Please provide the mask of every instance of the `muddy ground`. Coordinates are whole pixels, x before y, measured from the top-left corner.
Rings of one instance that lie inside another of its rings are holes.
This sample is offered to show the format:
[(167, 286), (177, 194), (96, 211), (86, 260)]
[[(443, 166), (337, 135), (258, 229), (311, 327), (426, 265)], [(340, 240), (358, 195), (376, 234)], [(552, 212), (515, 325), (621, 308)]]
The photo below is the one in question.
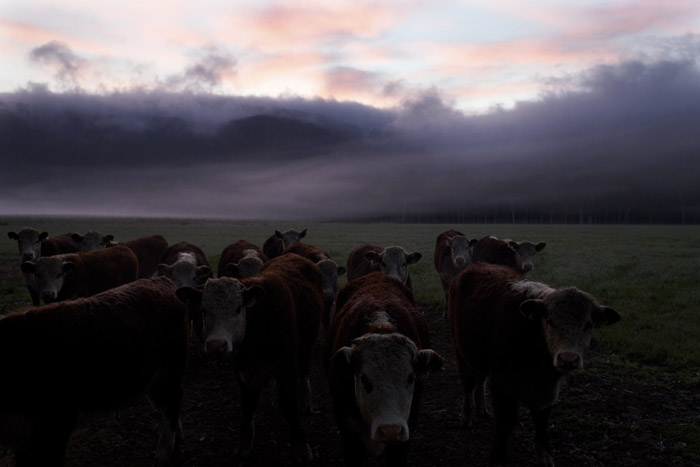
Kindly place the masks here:
[[(662, 427), (671, 416), (681, 419), (680, 426), (697, 424), (700, 411), (699, 387), (690, 387), (688, 382), (671, 382), (663, 387), (620, 374), (604, 355), (591, 351), (589, 361), (590, 367), (572, 376), (564, 386), (550, 423), (555, 460), (559, 466), (639, 466), (700, 465), (700, 459), (694, 453), (698, 448), (682, 441), (668, 442)], [(256, 443), (251, 457), (238, 464), (234, 461), (233, 450), (238, 434), (239, 407), (237, 390), (230, 365), (225, 361), (206, 359), (199, 345), (193, 347), (185, 384), (185, 395), (182, 419), (184, 439), (174, 465), (189, 466), (289, 466), (286, 426), (281, 416), (272, 405), (272, 388), (264, 393), (256, 415)], [(480, 466), (488, 464), (488, 453), (492, 437), (492, 419), (480, 418), (475, 427), (467, 431), (460, 428), (458, 412), (460, 400), (457, 371), (447, 325), (439, 309), (423, 307), (431, 329), (433, 348), (445, 357), (445, 368), (427, 379), (420, 422), (412, 436), (409, 466)], [(145, 403), (125, 410), (118, 416), (108, 416), (77, 429), (71, 438), (67, 452), (67, 466), (147, 466), (152, 462), (158, 433), (158, 415)], [(317, 413), (304, 416), (302, 420), (315, 458), (312, 465), (318, 467), (343, 465), (340, 439), (332, 413), (332, 403), (322, 371), (320, 353), (316, 352), (312, 368), (312, 387)], [(536, 463), (533, 445), (533, 427), (524, 411), (511, 439), (511, 451), (514, 466), (528, 466)], [(12, 452), (0, 450), (0, 465), (13, 465)], [(369, 466), (384, 466), (382, 458), (368, 462)], [(679, 394), (685, 399), (670, 404), (669, 399)]]

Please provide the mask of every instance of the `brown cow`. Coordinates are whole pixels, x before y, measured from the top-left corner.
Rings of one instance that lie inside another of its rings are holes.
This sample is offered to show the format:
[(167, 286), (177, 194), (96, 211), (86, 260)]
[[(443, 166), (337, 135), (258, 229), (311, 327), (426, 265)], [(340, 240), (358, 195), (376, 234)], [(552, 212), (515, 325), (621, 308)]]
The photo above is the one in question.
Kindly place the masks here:
[(338, 277), (346, 273), (346, 267), (340, 266), (331, 259), (328, 253), (312, 245), (302, 242), (296, 242), (284, 251), (284, 253), (293, 253), (306, 258), (315, 263), (320, 269), (322, 276), (324, 300), (324, 305), (322, 321), (325, 330), (328, 328), (329, 322), (336, 309), (336, 300), (338, 289)]
[(473, 262), (484, 262), (508, 266), (522, 273), (526, 273), (534, 268), (534, 260), (536, 253), (541, 251), (546, 247), (546, 242), (540, 242), (536, 244), (528, 241), (516, 242), (509, 239), (501, 239), (491, 236), (479, 240), (472, 250), (472, 256)]
[(374, 271), (380, 271), (403, 282), (410, 288), (412, 288), (412, 283), (407, 267), (409, 265), (417, 263), (422, 256), (420, 252), (407, 253), (402, 247), (396, 246), (392, 246), (384, 248), (371, 244), (365, 243), (352, 250), (348, 256), (347, 263), (347, 271), (348, 275), (347, 280), (351, 281)]
[(611, 308), (598, 305), (591, 296), (573, 287), (555, 289), (541, 283), (523, 280), (521, 274), (509, 267), (480, 262), (467, 267), (451, 284), (449, 302), (450, 326), (456, 351), (459, 371), (464, 393), (462, 410), (464, 425), (471, 425), (475, 415), (475, 394), (482, 381), (488, 376), (492, 393), (496, 424), (496, 437), (491, 453), (491, 464), (501, 464), (507, 461), (507, 439), (517, 420), (519, 402), (529, 409), (535, 426), (535, 445), (540, 465), (554, 466), (547, 427), (551, 409), (557, 398), (561, 381), (570, 371), (583, 368), (583, 352), (589, 345), (593, 328), (614, 323), (621, 317)]
[(172, 278), (178, 287), (189, 286), (195, 287), (203, 284), (208, 279), (212, 277), (212, 271), (206, 256), (202, 250), (195, 245), (188, 242), (182, 241), (168, 247), (163, 254), (161, 261), (157, 268), (157, 275), (160, 275)]
[(380, 272), (373, 272), (346, 284), (341, 293), (343, 304), (331, 322), (326, 337), (325, 359), (330, 391), (334, 400), (335, 416), (342, 439), (346, 466), (363, 466), (367, 456), (385, 455), (388, 466), (406, 466), (410, 435), (417, 423), (424, 379), (427, 374), (442, 367), (442, 357), (429, 348), (429, 336), (426, 320), (413, 304), (411, 290), (401, 282)]
[(45, 257), (40, 257), (36, 262), (23, 262), (22, 267), (23, 273), (30, 275), (37, 286), (38, 294), (44, 302), (48, 303), (82, 297), (87, 297), (138, 279), (138, 261), (132, 250), (123, 246), (115, 246), (113, 248)]
[(121, 245), (129, 247), (136, 255), (138, 259), (139, 271), (139, 278), (143, 278), (152, 277), (157, 271), (158, 267), (165, 252), (168, 247), (168, 243), (162, 235), (155, 235), (139, 238), (124, 242), (114, 242), (114, 235), (103, 235), (95, 231), (89, 231), (83, 237), (79, 234), (73, 234), (73, 238), (81, 243), (81, 251), (86, 252), (117, 245)]
[(182, 384), (188, 352), (186, 309), (176, 296), (174, 283), (166, 278), (140, 280), (88, 298), (48, 305), (10, 313), (0, 318), (0, 369), (4, 383), (0, 385), (0, 443), (14, 450), (17, 466), (63, 466), (66, 446), (72, 431), (85, 415), (99, 415), (132, 403), (145, 394), (162, 415), (162, 425), (156, 453), (157, 464), (163, 464), (170, 458), (180, 438), (180, 409), (183, 392)]
[[(80, 245), (73, 240), (70, 233), (60, 235), (56, 237), (49, 237), (48, 232), (39, 232), (37, 229), (25, 228), (17, 232), (8, 232), (8, 238), (18, 241), (18, 246), (22, 262), (29, 261), (33, 261), (40, 257), (52, 256), (59, 254), (76, 252), (80, 251)], [(28, 291), (31, 297), (33, 305), (37, 306), (41, 303), (37, 285), (33, 279), (33, 275), (27, 274), (23, 272), (23, 276)]]
[(275, 230), (274, 234), (267, 238), (263, 246), (263, 251), (268, 259), (272, 259), (282, 254), (286, 248), (287, 248), (292, 244), (299, 241), (306, 236), (307, 228), (300, 232), (291, 229), (284, 232), (282, 232)]
[(309, 362), (320, 324), (323, 302), (320, 271), (314, 263), (297, 255), (289, 254), (268, 261), (258, 275), (241, 280), (227, 277), (209, 280), (202, 289), (180, 288), (177, 295), (187, 303), (192, 313), (203, 312), (205, 332), (205, 349), (208, 354), (226, 354), (232, 358), (241, 394), (241, 433), (235, 452), (237, 458), (246, 456), (252, 451), (255, 432), (253, 418), (261, 391), (272, 378), (276, 381), (281, 411), (289, 426), (293, 460), (297, 465), (312, 461), (312, 454), (299, 420), (299, 406), (311, 411), (309, 376)]
[(434, 255), (434, 267), (440, 278), (445, 296), (444, 308), (446, 316), (449, 287), (452, 280), (457, 274), (472, 263), (472, 248), (477, 244), (478, 240), (474, 239), (470, 240), (462, 233), (456, 230), (451, 229), (439, 234), (436, 240)]
[(265, 263), (268, 259), (259, 247), (246, 240), (241, 239), (225, 247), (221, 255), (218, 265), (218, 277), (231, 277), (241, 279), (253, 276), (259, 273)]

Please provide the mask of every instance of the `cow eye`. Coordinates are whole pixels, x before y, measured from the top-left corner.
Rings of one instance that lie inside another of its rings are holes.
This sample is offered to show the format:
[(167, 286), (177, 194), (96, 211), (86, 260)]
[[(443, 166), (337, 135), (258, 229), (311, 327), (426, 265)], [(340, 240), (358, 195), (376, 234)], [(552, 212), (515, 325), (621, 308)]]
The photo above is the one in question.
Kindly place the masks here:
[(370, 394), (373, 390), (373, 386), (369, 380), (369, 378), (364, 374), (362, 374), (360, 378), (362, 384), (366, 394)]

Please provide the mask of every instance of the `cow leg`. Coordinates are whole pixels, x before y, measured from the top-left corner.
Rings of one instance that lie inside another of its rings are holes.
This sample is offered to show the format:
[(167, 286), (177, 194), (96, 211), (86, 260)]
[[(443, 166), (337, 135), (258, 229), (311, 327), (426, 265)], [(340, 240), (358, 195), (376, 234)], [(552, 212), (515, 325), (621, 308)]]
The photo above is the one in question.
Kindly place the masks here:
[(260, 398), (260, 389), (253, 388), (239, 380), (241, 396), (241, 411), (242, 411), (239, 441), (234, 452), (236, 457), (246, 457), (251, 453), (253, 446), (255, 434), (254, 423), (254, 414)]
[(299, 388), (300, 404), (300, 408), (303, 413), (314, 413), (312, 400), (311, 397), (311, 389), (310, 380), (308, 376), (304, 376), (299, 378)]
[(156, 451), (156, 465), (165, 465), (172, 456), (181, 441), (182, 433), (182, 429), (180, 420), (181, 404), (183, 395), (183, 391), (181, 383), (177, 378), (167, 379), (161, 377), (154, 381), (149, 394), (149, 398), (154, 406), (159, 412), (161, 416), (161, 430)]
[(312, 452), (300, 425), (299, 412), (299, 394), (298, 387), (299, 381), (297, 375), (290, 372), (280, 377), (277, 382), (279, 390), (279, 402), (282, 413), (288, 424), (292, 451), (292, 460), (297, 465), (302, 465), (310, 462), (313, 458)]
[(475, 418), (476, 409), (475, 396), (477, 389), (477, 379), (468, 365), (458, 353), (457, 358), (459, 374), (462, 385), (463, 393), (462, 408), (461, 406), (462, 416), (462, 427), (468, 427), (472, 426)]
[(517, 399), (504, 393), (500, 388), (492, 385), (494, 410), (496, 421), (496, 432), (494, 444), (491, 451), (490, 461), (490, 465), (495, 466), (503, 465), (509, 463), (509, 458), (507, 452), (507, 446), (508, 438), (514, 427), (517, 421)]
[(408, 460), (408, 453), (410, 440), (405, 442), (389, 443), (386, 445), (385, 452), (385, 459), (386, 467), (406, 467)]
[(531, 413), (531, 415), (535, 426), (535, 446), (538, 458), (539, 465), (547, 467), (554, 467), (554, 462), (551, 453), (551, 444), (547, 428), (551, 410), (550, 406), (545, 408)]

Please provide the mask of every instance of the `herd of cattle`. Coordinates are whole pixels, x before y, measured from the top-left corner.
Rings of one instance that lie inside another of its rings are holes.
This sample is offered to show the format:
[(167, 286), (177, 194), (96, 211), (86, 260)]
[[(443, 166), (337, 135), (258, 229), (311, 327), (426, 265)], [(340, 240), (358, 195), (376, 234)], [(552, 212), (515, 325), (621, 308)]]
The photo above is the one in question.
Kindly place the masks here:
[[(388, 466), (407, 465), (409, 438), (417, 422), (424, 378), (443, 366), (443, 357), (431, 349), (427, 321), (416, 306), (408, 266), (420, 260), (421, 253), (363, 243), (350, 253), (344, 268), (323, 251), (302, 241), (307, 231), (275, 231), (261, 248), (243, 239), (228, 246), (221, 253), (216, 279), (203, 251), (187, 241), (169, 245), (161, 234), (120, 243), (95, 231), (49, 237), (47, 233), (28, 228), (7, 235), (19, 244), (22, 274), (34, 306), (0, 317), (0, 367), (8, 384), (0, 384), (0, 443), (15, 450), (16, 465), (62, 465), (70, 433), (85, 415), (118, 408), (145, 394), (163, 416), (155, 463), (168, 464), (180, 440), (180, 414), (190, 341), (202, 341), (207, 354), (232, 358), (241, 396), (241, 417), (236, 456), (243, 457), (252, 452), (255, 433), (253, 419), (260, 392), (271, 379), (275, 381), (279, 407), (288, 424), (293, 463), (308, 464), (313, 456), (299, 420), (301, 412), (313, 410), (308, 367), (321, 330), (325, 330), (323, 358), (347, 466), (362, 465), (367, 456), (384, 455)], [(507, 463), (506, 443), (516, 422), (518, 404), (528, 408), (535, 424), (535, 445), (540, 465), (554, 466), (546, 425), (564, 375), (583, 366), (582, 355), (590, 340), (592, 328), (619, 321), (619, 314), (574, 287), (555, 288), (523, 278), (546, 243), (519, 242), (491, 237), (470, 240), (459, 231), (449, 230), (437, 236), (433, 261), (445, 293), (445, 312), (449, 320), (463, 391), (462, 422), (469, 427), (479, 412), (494, 413), (496, 429), (490, 460), (492, 466)], [(338, 277), (347, 273), (347, 285), (338, 291)]]

